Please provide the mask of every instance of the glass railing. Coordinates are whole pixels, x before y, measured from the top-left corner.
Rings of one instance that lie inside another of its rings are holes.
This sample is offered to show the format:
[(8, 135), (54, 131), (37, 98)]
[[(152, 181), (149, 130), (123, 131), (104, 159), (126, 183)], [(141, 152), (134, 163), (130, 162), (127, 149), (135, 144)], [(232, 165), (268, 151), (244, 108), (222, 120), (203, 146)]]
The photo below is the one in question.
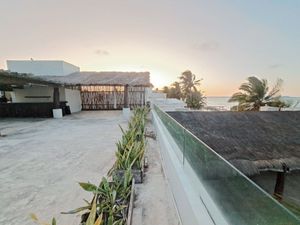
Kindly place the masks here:
[[(218, 209), (229, 225), (296, 225), (300, 224), (300, 220), (287, 209), (280, 204), (268, 194), (224, 159), (191, 133), (183, 127), (174, 119), (154, 104), (154, 110), (177, 144), (182, 153), (182, 168), (191, 167), (193, 171)], [(211, 213), (212, 218), (218, 214)]]

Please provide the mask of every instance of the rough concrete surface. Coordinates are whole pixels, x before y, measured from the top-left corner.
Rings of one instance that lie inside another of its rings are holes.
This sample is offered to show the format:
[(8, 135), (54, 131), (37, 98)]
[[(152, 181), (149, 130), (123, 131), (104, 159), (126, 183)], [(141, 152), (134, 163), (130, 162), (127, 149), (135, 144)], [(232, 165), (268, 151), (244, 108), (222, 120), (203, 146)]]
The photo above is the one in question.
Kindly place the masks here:
[[(157, 141), (151, 138), (147, 138), (147, 147), (146, 156), (148, 160), (149, 165), (145, 175), (143, 184), (137, 184), (136, 196), (137, 198), (134, 205), (133, 220), (133, 225), (178, 225), (180, 224), (171, 192), (169, 187), (163, 170), (159, 146)], [(146, 128), (149, 132), (154, 131), (154, 129), (151, 123), (148, 123)]]
[(61, 215), (60, 212), (70, 210), (84, 205), (83, 198), (89, 200), (93, 197), (81, 189), (77, 182), (81, 181), (94, 183), (98, 184), (101, 179), (113, 165), (115, 158), (115, 143), (121, 136), (119, 124), (126, 126), (126, 122), (123, 118), (120, 111), (100, 111), (96, 112), (83, 112), (59, 119), (0, 119), (0, 133), (8, 136), (0, 138), (0, 225), (24, 225), (33, 224), (28, 215), (33, 212), (44, 221), (50, 221), (52, 216), (56, 217), (59, 225), (79, 224), (80, 217), (73, 215)]

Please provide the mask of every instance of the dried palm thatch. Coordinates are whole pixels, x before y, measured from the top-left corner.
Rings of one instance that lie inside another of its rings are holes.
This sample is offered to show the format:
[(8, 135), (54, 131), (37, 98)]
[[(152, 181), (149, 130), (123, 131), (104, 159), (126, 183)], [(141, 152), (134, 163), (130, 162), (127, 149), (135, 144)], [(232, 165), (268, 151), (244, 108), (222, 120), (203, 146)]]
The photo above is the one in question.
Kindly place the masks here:
[(245, 174), (249, 176), (261, 173), (259, 171), (282, 171), (282, 164), (285, 163), (288, 167), (290, 171), (295, 170), (300, 170), (300, 111), (294, 111), (290, 112), (285, 112), (167, 112), (174, 118), (209, 146), (235, 166)]
[(77, 72), (64, 76), (42, 76), (41, 78), (48, 81), (57, 82), (66, 85), (110, 85), (121, 86), (125, 85), (136, 86), (150, 86), (150, 72)]
[(38, 77), (31, 74), (19, 73), (12, 72), (1, 70), (0, 71), (0, 90), (3, 90), (12, 91), (12, 86), (21, 86), (31, 84), (45, 85), (54, 86), (60, 86), (60, 83), (53, 81), (47, 81), (41, 77)]

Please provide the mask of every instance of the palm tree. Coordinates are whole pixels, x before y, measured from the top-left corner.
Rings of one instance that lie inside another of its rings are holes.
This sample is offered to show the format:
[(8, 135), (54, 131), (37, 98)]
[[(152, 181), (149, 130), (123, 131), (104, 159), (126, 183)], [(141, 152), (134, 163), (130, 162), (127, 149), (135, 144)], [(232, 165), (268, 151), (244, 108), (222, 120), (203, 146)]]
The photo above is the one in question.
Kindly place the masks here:
[(179, 76), (182, 92), (182, 96), (185, 100), (187, 97), (192, 91), (196, 92), (199, 90), (196, 88), (200, 86), (201, 79), (197, 80), (196, 81), (196, 76), (189, 70), (187, 70), (183, 72), (180, 77)]
[(239, 89), (241, 91), (232, 95), (228, 102), (238, 102), (237, 110), (242, 111), (259, 111), (261, 107), (266, 105), (271, 106), (278, 102), (280, 97), (280, 92), (282, 84), (282, 80), (278, 78), (276, 85), (269, 92), (268, 82), (264, 79), (260, 79), (254, 76), (252, 76), (247, 78), (247, 82), (242, 84)]
[(203, 92), (198, 91), (194, 91), (192, 92), (188, 95), (188, 96), (186, 100), (187, 106), (188, 108), (195, 109), (201, 109), (205, 104), (205, 98), (202, 93)]
[(278, 111), (282, 111), (283, 108), (288, 108), (292, 106), (293, 104), (293, 102), (291, 102), (280, 100), (280, 98), (277, 99), (272, 102), (268, 104), (268, 106), (275, 107), (279, 108), (278, 109)]
[(171, 98), (175, 98), (180, 100), (182, 96), (182, 94), (180, 84), (179, 82), (174, 82), (169, 89), (169, 93), (168, 93), (167, 97)]
[(163, 93), (168, 94), (169, 92), (169, 87), (168, 86), (164, 86), (162, 90)]

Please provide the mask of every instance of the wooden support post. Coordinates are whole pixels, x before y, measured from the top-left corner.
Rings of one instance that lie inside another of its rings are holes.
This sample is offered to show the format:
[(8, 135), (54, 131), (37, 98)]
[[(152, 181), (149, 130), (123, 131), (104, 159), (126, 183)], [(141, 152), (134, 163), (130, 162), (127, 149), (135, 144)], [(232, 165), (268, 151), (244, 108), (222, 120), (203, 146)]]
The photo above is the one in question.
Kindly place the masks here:
[(59, 91), (59, 87), (54, 87), (53, 96), (53, 101), (54, 109), (59, 109), (60, 107)]
[(283, 172), (277, 172), (276, 184), (275, 185), (274, 191), (274, 195), (279, 201), (282, 200), (284, 191), (285, 176), (286, 172), (288, 169), (286, 165), (287, 164), (283, 164), (282, 166), (283, 170)]
[(117, 95), (116, 97), (117, 93), (116, 94), (117, 91), (115, 86), (113, 89), (113, 100), (114, 100), (113, 104), (113, 108), (116, 109), (117, 107)]
[(124, 108), (129, 108), (129, 86), (127, 83), (124, 87)]

